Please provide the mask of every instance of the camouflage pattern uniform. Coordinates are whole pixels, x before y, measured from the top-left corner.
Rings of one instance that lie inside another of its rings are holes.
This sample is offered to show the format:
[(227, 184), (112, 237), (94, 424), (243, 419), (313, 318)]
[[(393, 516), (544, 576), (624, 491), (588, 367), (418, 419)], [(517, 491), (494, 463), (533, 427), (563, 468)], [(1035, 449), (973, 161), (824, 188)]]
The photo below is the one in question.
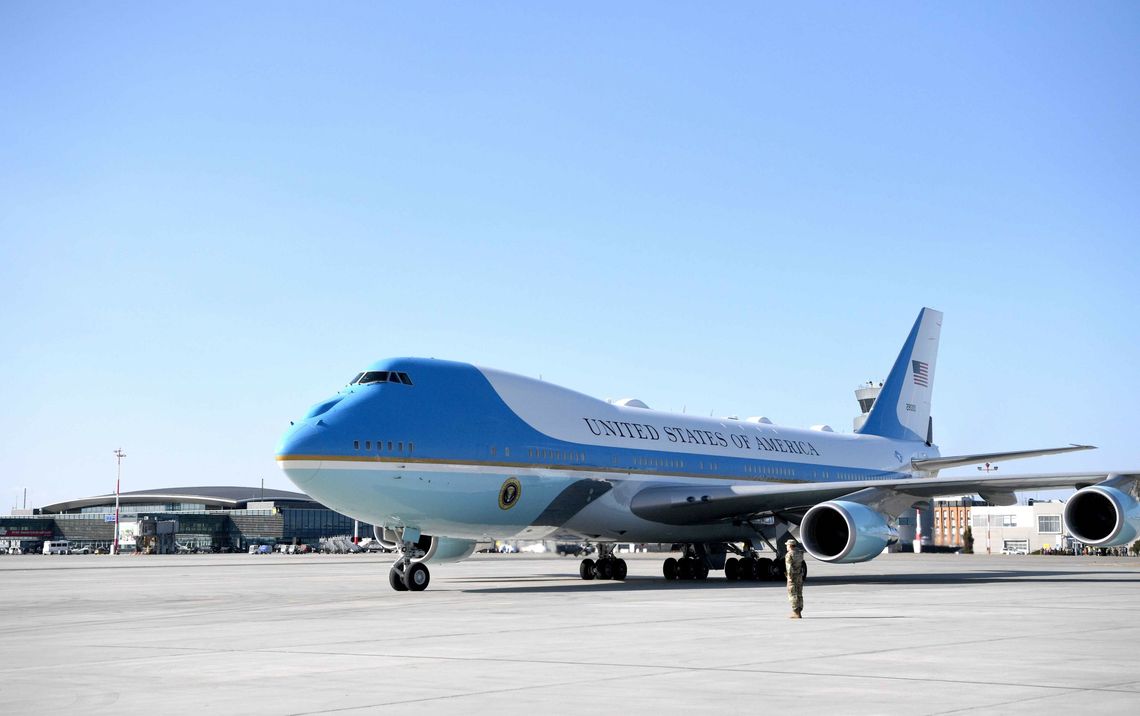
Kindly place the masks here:
[(787, 578), (787, 588), (788, 598), (792, 608), (791, 618), (801, 618), (801, 613), (803, 609), (803, 582), (804, 552), (802, 546), (793, 539), (789, 538), (786, 542), (787, 550), (785, 558), (785, 570)]

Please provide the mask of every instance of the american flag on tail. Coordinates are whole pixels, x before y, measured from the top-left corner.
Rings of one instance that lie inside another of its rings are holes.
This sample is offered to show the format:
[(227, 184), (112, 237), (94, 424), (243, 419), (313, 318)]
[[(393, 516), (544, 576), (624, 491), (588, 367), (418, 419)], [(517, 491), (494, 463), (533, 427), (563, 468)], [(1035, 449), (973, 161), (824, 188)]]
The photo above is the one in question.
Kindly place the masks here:
[(929, 367), (927, 363), (915, 360), (911, 360), (914, 384), (924, 387), (928, 387), (929, 383)]

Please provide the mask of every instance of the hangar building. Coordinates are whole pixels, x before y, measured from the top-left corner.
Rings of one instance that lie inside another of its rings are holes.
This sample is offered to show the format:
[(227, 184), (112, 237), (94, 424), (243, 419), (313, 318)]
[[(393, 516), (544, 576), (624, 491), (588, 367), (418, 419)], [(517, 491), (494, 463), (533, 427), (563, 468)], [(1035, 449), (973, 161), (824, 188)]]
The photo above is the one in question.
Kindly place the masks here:
[[(216, 551), (243, 550), (255, 544), (305, 544), (316, 548), (322, 538), (354, 534), (354, 519), (327, 508), (303, 493), (254, 487), (212, 486), (155, 489), (120, 493), (120, 545), (123, 551), (133, 551), (140, 524), (163, 523), (173, 532), (174, 542), (182, 548)], [(66, 501), (0, 518), (0, 542), (8, 542), (1, 547), (18, 548), (25, 552), (41, 550), (44, 540), (67, 540), (73, 548), (108, 549), (114, 540), (115, 494), (109, 494)], [(371, 536), (372, 526), (360, 523), (359, 534)]]

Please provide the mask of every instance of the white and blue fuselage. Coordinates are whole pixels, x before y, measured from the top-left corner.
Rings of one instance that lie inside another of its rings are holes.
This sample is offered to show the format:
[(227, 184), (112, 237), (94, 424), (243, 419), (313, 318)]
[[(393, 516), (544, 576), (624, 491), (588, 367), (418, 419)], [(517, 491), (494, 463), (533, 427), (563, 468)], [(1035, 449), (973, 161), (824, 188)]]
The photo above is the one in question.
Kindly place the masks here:
[(608, 403), (550, 383), (463, 363), (430, 359), (396, 358), (377, 362), (333, 398), (316, 405), (281, 439), (277, 459), (290, 479), (313, 498), (354, 518), (390, 529), (412, 528), (422, 533), (470, 540), (562, 538), (630, 542), (683, 542), (749, 539), (756, 528), (733, 520), (697, 525), (667, 523), (639, 516), (630, 503), (645, 487), (694, 484), (726, 486), (895, 480), (914, 476), (910, 460), (937, 457), (937, 449), (905, 430), (910, 439), (787, 428), (763, 422), (698, 417)]
[(290, 479), (308, 494), (330, 507), (377, 527), (377, 538), (401, 551), (388, 576), (393, 589), (420, 591), (428, 585), (427, 561), (463, 559), (483, 540), (554, 538), (598, 542), (599, 560), (584, 559), (578, 568), (582, 579), (624, 579), (627, 565), (612, 553), (616, 542), (678, 543), (684, 556), (662, 563), (666, 579), (704, 579), (710, 569), (724, 570), (727, 579), (773, 577), (780, 569), (758, 554), (757, 539), (781, 555), (794, 537), (808, 554), (824, 562), (847, 563), (871, 560), (896, 540), (900, 515), (942, 495), (978, 493), (995, 504), (1014, 504), (1014, 490), (1075, 486), (1080, 488), (1064, 509), (1067, 529), (1084, 544), (1115, 547), (1140, 536), (1140, 471), (1006, 476), (938, 477), (942, 468), (1092, 449), (1087, 445), (942, 457), (933, 443), (930, 410), (942, 314), (926, 307), (919, 314), (870, 412), (854, 435), (780, 427), (766, 421), (705, 418), (651, 410), (636, 401), (611, 404), (552, 384), (459, 362), (404, 358), (376, 362), (334, 397), (313, 407), (282, 439), (277, 458)]

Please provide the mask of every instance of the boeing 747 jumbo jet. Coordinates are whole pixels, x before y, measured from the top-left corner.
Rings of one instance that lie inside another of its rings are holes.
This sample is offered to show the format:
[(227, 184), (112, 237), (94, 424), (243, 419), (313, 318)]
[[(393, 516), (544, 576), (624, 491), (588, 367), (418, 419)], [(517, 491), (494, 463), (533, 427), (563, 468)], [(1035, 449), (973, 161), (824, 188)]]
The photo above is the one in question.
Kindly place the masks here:
[(429, 584), (428, 562), (456, 561), (472, 554), (477, 541), (511, 539), (574, 539), (596, 544), (599, 558), (580, 562), (581, 579), (625, 579), (626, 563), (613, 555), (615, 543), (680, 543), (684, 556), (663, 561), (666, 579), (705, 579), (711, 570), (723, 570), (728, 579), (781, 578), (783, 560), (761, 557), (761, 544), (782, 556), (788, 535), (796, 536), (811, 556), (824, 562), (847, 563), (871, 560), (897, 539), (898, 516), (943, 495), (977, 493), (994, 504), (1015, 504), (1014, 490), (1077, 487), (1063, 514), (1071, 535), (1089, 546), (1128, 544), (1140, 534), (1139, 472), (938, 477), (943, 468), (1090, 449), (1087, 445), (945, 457), (933, 443), (930, 410), (942, 313), (925, 307), (920, 313), (864, 425), (853, 434), (777, 426), (764, 419), (705, 418), (652, 410), (638, 400), (606, 402), (542, 381), (459, 362), (411, 358), (386, 359), (369, 366), (336, 395), (316, 405), (283, 436), (276, 458), (291, 481), (321, 503), (376, 526), (377, 537), (400, 552), (388, 578), (394, 590), (422, 591)]

